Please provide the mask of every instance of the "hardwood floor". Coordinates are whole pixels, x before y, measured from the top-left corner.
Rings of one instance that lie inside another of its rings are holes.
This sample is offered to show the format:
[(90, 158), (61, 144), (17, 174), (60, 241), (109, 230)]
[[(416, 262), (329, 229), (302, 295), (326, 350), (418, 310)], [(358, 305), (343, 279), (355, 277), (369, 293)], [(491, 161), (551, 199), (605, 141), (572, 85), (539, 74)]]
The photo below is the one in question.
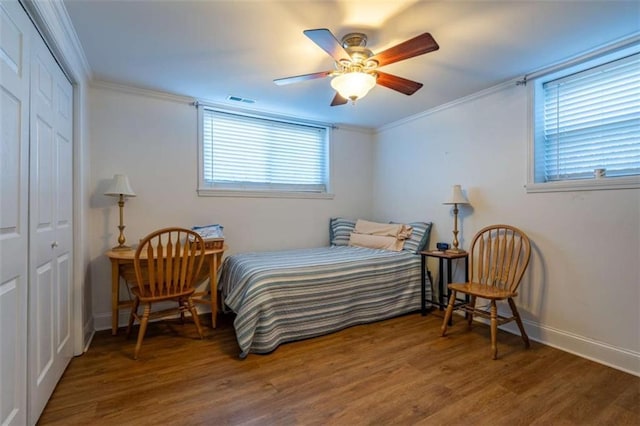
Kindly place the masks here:
[(459, 319), (450, 329), (447, 338), (438, 337), (442, 318), (433, 314), (423, 317), (412, 314), (372, 324), (353, 327), (334, 334), (283, 345), (269, 355), (250, 355), (244, 360), (237, 359), (238, 350), (230, 318), (222, 317), (216, 330), (209, 329), (206, 340), (199, 340), (193, 324), (165, 323), (150, 324), (138, 361), (132, 360), (135, 338), (125, 340), (122, 333), (114, 337), (107, 331), (97, 333), (88, 352), (72, 360), (40, 419), (39, 424), (116, 425), (134, 424), (191, 425), (403, 425), (412, 424), (485, 425), (636, 425), (640, 424), (640, 378), (604, 366), (534, 342), (529, 350), (525, 350), (520, 337), (499, 332), (499, 360), (490, 360), (489, 327), (477, 324), (470, 333)]

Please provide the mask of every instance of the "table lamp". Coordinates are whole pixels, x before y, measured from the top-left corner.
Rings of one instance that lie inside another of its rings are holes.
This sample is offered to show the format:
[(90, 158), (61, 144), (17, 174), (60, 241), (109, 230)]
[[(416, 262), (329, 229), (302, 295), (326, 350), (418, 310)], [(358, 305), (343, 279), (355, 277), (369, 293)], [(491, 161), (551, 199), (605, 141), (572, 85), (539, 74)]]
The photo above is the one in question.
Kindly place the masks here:
[(468, 200), (463, 193), (460, 185), (454, 185), (451, 198), (442, 204), (449, 205), (453, 205), (454, 218), (453, 243), (452, 242), (453, 247), (446, 251), (452, 253), (462, 253), (465, 251), (458, 248), (459, 242), (457, 237), (458, 233), (458, 211), (459, 213), (458, 205), (468, 205), (470, 204)]
[(125, 197), (135, 197), (136, 195), (132, 189), (126, 175), (122, 174), (115, 174), (108, 190), (103, 194), (107, 196), (115, 196), (119, 197), (118, 201), (119, 211), (119, 223), (118, 230), (119, 228), (118, 246), (114, 247), (113, 250), (127, 250), (131, 248), (125, 245), (124, 227), (123, 220), (123, 210), (125, 201)]

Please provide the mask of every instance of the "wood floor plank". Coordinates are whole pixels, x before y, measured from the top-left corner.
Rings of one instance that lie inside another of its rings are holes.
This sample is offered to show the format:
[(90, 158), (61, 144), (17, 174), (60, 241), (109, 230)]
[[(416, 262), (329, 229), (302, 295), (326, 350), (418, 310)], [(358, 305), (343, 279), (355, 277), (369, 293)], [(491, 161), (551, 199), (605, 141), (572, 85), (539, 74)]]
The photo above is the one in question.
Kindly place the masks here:
[(205, 340), (199, 339), (193, 325), (168, 322), (150, 324), (138, 361), (132, 359), (135, 340), (111, 335), (109, 331), (97, 333), (87, 353), (72, 360), (40, 419), (39, 425), (125, 425), (132, 424), (197, 425), (409, 425), (417, 424), (567, 425), (640, 425), (640, 378), (610, 368), (534, 342), (529, 350), (525, 350), (520, 337), (499, 332), (499, 360), (490, 360), (489, 328), (479, 323), (469, 332), (463, 324), (456, 324), (445, 338), (440, 337), (441, 316), (412, 314), (381, 322), (349, 328), (330, 335), (286, 344), (267, 355), (250, 355), (241, 361), (232, 325), (232, 318), (222, 317), (215, 330), (209, 328)]

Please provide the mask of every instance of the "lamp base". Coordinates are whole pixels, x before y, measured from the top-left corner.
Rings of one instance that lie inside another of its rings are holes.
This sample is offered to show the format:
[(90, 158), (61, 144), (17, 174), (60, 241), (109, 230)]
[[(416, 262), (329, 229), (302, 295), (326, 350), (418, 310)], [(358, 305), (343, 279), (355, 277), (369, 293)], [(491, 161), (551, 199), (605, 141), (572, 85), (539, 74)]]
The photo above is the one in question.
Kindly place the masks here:
[(444, 252), (454, 254), (459, 254), (466, 253), (466, 251), (462, 249), (456, 248), (451, 248), (453, 249), (448, 249)]
[(112, 248), (113, 251), (125, 251), (132, 250), (132, 247), (125, 245), (120, 245)]

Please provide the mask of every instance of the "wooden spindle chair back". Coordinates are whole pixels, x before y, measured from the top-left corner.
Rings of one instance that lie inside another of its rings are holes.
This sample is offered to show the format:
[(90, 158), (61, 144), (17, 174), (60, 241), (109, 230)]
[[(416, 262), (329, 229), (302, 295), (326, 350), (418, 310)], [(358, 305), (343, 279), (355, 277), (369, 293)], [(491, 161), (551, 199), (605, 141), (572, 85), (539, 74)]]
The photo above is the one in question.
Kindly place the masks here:
[[(144, 295), (152, 298), (169, 296), (173, 294), (181, 294), (193, 287), (203, 265), (204, 259), (204, 243), (201, 236), (190, 230), (179, 228), (167, 228), (156, 231), (144, 238), (137, 249), (134, 259), (134, 265), (136, 276), (136, 282), (141, 284)], [(140, 253), (146, 253), (146, 259), (142, 258)]]
[(495, 287), (516, 294), (518, 288), (529, 262), (530, 256), (530, 242), (527, 236), (515, 227), (507, 225), (494, 225), (481, 229), (472, 240), (469, 256), (470, 281)]

